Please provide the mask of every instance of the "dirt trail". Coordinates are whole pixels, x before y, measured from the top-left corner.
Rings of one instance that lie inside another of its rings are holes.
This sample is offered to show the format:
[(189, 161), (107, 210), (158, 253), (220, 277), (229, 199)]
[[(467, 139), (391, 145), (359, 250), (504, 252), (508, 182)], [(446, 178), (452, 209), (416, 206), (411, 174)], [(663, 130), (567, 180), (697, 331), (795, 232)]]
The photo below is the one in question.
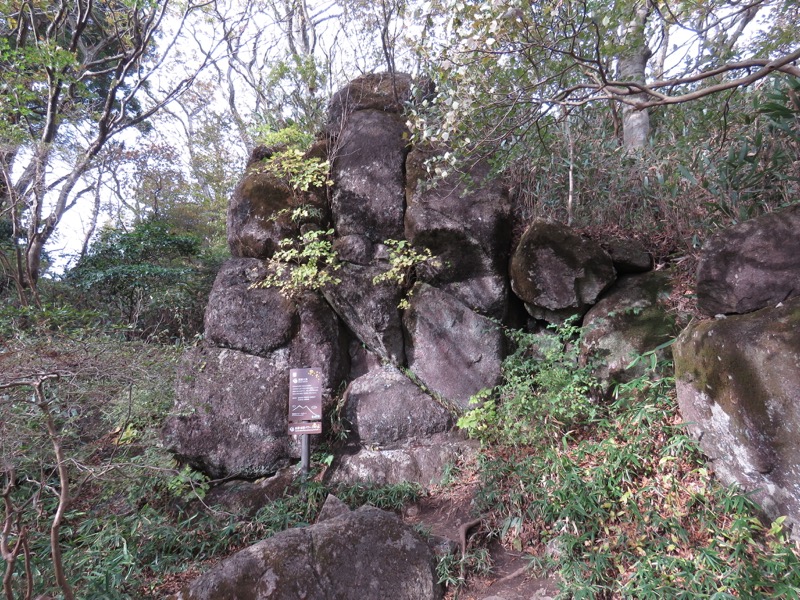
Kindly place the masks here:
[[(557, 596), (558, 586), (553, 578), (536, 578), (527, 572), (528, 561), (525, 554), (509, 551), (495, 541), (488, 544), (492, 565), (491, 574), (486, 577), (470, 577), (466, 585), (458, 590), (452, 590), (446, 595), (446, 600), (549, 600)], [(442, 496), (434, 495), (423, 498), (418, 502), (406, 508), (403, 515), (406, 522), (420, 527), (432, 535), (449, 540), (457, 554), (462, 552), (462, 544), (466, 542), (468, 548), (474, 548), (476, 540), (485, 539), (485, 532), (475, 516), (473, 506), (474, 486), (466, 486)]]

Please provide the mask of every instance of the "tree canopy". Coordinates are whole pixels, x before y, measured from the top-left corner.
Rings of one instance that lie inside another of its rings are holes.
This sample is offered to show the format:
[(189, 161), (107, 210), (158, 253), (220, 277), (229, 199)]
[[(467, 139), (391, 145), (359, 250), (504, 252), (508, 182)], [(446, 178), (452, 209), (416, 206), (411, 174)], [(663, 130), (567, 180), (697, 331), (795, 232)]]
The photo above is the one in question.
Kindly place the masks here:
[(77, 189), (108, 141), (129, 128), (142, 126), (165, 105), (185, 91), (195, 79), (196, 70), (167, 84), (151, 85), (178, 37), (165, 40), (164, 20), (169, 17), (182, 22), (195, 7), (191, 3), (180, 10), (168, 0), (142, 3), (123, 0), (80, 0), (38, 1), (6, 0), (0, 3), (0, 75), (1, 96), (0, 105), (0, 216), (11, 222), (14, 238), (20, 241), (12, 255), (2, 254), (6, 274), (12, 273), (18, 288), (34, 286), (39, 277), (42, 253), (65, 213), (87, 190)]
[(796, 62), (800, 55), (797, 39), (797, 5), (771, 0), (743, 3), (720, 0), (701, 2), (655, 2), (648, 0), (582, 0), (578, 2), (503, 0), (490, 3), (455, 2), (444, 22), (440, 44), (429, 54), (440, 93), (436, 108), (422, 125), (422, 137), (467, 149), (483, 142), (486, 149), (518, 143), (534, 143), (543, 128), (592, 103), (608, 104), (627, 149), (647, 146), (650, 133), (649, 108), (690, 102), (714, 94), (754, 84), (777, 71), (800, 77)]

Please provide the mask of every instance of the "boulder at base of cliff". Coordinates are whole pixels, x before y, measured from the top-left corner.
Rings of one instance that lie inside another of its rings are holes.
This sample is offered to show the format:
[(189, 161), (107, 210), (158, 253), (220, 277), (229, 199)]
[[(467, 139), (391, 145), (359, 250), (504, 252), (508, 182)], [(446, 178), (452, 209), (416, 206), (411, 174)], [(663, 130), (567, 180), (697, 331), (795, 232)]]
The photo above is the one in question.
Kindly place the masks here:
[(296, 600), (300, 598), (319, 600), (354, 600), (377, 599), (408, 600), (434, 600), (441, 597), (433, 553), (419, 534), (393, 514), (371, 507), (364, 507), (309, 527), (287, 530), (235, 554), (214, 567), (187, 586), (173, 600), (221, 600), (225, 599), (272, 600)]
[(750, 314), (694, 323), (685, 329), (673, 346), (679, 406), (690, 433), (699, 440), (701, 449), (711, 460), (713, 469), (724, 484), (737, 483), (753, 495), (771, 519), (786, 514), (795, 525), (793, 535), (800, 538), (800, 435), (800, 345), (800, 297), (775, 308), (764, 309)]
[(448, 430), (451, 424), (451, 417), (448, 411), (422, 390), (396, 367), (388, 365), (371, 371), (352, 382), (345, 392), (343, 415), (349, 424), (353, 438), (362, 444), (382, 446), (410, 438), (430, 435)]
[(697, 270), (697, 286), (698, 308), (707, 315), (728, 314), (741, 314), (776, 305), (792, 297), (800, 296), (800, 204), (787, 209), (759, 217), (721, 231), (708, 240), (704, 245)]
[(350, 485), (367, 482), (380, 486), (411, 482), (417, 483), (426, 488), (441, 484), (449, 469), (456, 465), (471, 461), (477, 453), (479, 445), (473, 440), (467, 440), (458, 432), (435, 434), (429, 437), (414, 439), (380, 448), (357, 448), (354, 453), (347, 453), (337, 456), (325, 477), (326, 483), (333, 485)]
[[(674, 317), (670, 315), (662, 301), (668, 298), (670, 291), (669, 276), (663, 272), (654, 272), (642, 275), (622, 276), (611, 289), (584, 317), (581, 357), (582, 362), (591, 364), (594, 375), (607, 387), (614, 382), (628, 381), (643, 374), (648, 363), (640, 361), (630, 369), (625, 368), (638, 356), (655, 349), (673, 338), (678, 332)], [(671, 355), (668, 347), (660, 349), (655, 356), (660, 360), (667, 358)]]
[(511, 285), (514, 292), (525, 304), (527, 310), (533, 317), (559, 323), (571, 315), (582, 315), (615, 280), (616, 276), (611, 257), (598, 243), (579, 235), (563, 224), (537, 221), (526, 230), (512, 256), (510, 267)]
[[(179, 459), (215, 478), (235, 476), (253, 478), (271, 474), (290, 460), (299, 456), (297, 445), (287, 432), (288, 389), (289, 369), (314, 367), (320, 369), (323, 406), (329, 406), (335, 392), (349, 372), (349, 359), (346, 336), (335, 313), (321, 296), (307, 292), (290, 305), (292, 321), (273, 315), (267, 322), (285, 326), (292, 323), (292, 337), (287, 344), (258, 356), (236, 350), (208, 346), (189, 349), (178, 368), (175, 407), (162, 432), (166, 447)], [(222, 281), (233, 281), (232, 287), (217, 290), (213, 312), (224, 312), (224, 299), (228, 300), (239, 316), (248, 309), (236, 310), (239, 297), (245, 293), (240, 266), (250, 264), (247, 260), (233, 260), (223, 270)], [(234, 321), (219, 330), (230, 334), (238, 330), (244, 332), (238, 343), (253, 351), (278, 335), (256, 323), (252, 325), (256, 333), (245, 332), (245, 323)], [(266, 292), (276, 309), (283, 307), (276, 290), (258, 290)], [(225, 340), (214, 334), (212, 341), (238, 344), (235, 335)], [(219, 315), (211, 320), (219, 325), (227, 323)], [(257, 313), (259, 307), (248, 307)]]
[(406, 353), (411, 371), (424, 383), (427, 388), (463, 409), (469, 408), (469, 399), (481, 390), (495, 386), (501, 381), (501, 368), (506, 348), (505, 337), (500, 327), (492, 321), (478, 314), (447, 293), (425, 284), (417, 284), (412, 290), (409, 309), (404, 313), (403, 322), (406, 334)]

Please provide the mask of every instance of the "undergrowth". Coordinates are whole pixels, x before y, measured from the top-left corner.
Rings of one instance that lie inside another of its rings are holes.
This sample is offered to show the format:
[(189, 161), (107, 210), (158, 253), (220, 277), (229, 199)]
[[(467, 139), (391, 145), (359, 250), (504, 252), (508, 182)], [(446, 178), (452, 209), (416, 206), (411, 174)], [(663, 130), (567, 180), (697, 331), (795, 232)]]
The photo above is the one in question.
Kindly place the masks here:
[(562, 598), (776, 598), (800, 598), (800, 563), (797, 546), (789, 541), (780, 519), (768, 526), (758, 519), (759, 510), (744, 493), (717, 484), (679, 419), (670, 364), (660, 364), (645, 375), (616, 388), (614, 399), (604, 403), (585, 394), (595, 388), (590, 370), (577, 365), (575, 330), (569, 325), (546, 337), (517, 333), (518, 351), (505, 362), (505, 383), (480, 398), (483, 404), (461, 419), (460, 425), (483, 442), (479, 470), (481, 482), (478, 499), (481, 509), (489, 514), (494, 534), (508, 546), (528, 554), (534, 568), (559, 574)]
[[(158, 429), (171, 408), (174, 369), (182, 348), (73, 331), (64, 336), (65, 327), (51, 328), (48, 320), (42, 330), (0, 341), (0, 539), (3, 598), (62, 597), (64, 588), (74, 590), (74, 598), (114, 600), (166, 597), (212, 562), (283, 530), (315, 523), (327, 495), (333, 492), (352, 508), (367, 504), (394, 511), (422, 495), (420, 486), (409, 483), (383, 487), (364, 484), (333, 488), (313, 480), (302, 486), (291, 483), (280, 498), (268, 503), (252, 516), (231, 513), (209, 505), (206, 494), (211, 483), (204, 475), (178, 465), (158, 441)], [(59, 583), (52, 555), (51, 529), (60, 506), (66, 507), (56, 538), (66, 583)], [(53, 440), (63, 454), (64, 478), (60, 478)], [(43, 394), (40, 402), (31, 391), (37, 380)], [(52, 422), (55, 436), (49, 437), (48, 421)]]

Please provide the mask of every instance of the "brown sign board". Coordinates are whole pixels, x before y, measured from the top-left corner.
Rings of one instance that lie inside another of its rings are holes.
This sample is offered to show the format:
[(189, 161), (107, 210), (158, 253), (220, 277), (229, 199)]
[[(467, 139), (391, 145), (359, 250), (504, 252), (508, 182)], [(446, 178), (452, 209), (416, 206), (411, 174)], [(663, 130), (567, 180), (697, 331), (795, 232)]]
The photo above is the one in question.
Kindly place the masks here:
[(312, 421), (320, 421), (322, 417), (322, 397), (321, 374), (319, 369), (307, 368), (309, 369), (290, 369), (289, 404), (289, 422)]
[(321, 421), (312, 421), (314, 422), (289, 423), (288, 430), (290, 435), (297, 435), (322, 434), (322, 425)]

